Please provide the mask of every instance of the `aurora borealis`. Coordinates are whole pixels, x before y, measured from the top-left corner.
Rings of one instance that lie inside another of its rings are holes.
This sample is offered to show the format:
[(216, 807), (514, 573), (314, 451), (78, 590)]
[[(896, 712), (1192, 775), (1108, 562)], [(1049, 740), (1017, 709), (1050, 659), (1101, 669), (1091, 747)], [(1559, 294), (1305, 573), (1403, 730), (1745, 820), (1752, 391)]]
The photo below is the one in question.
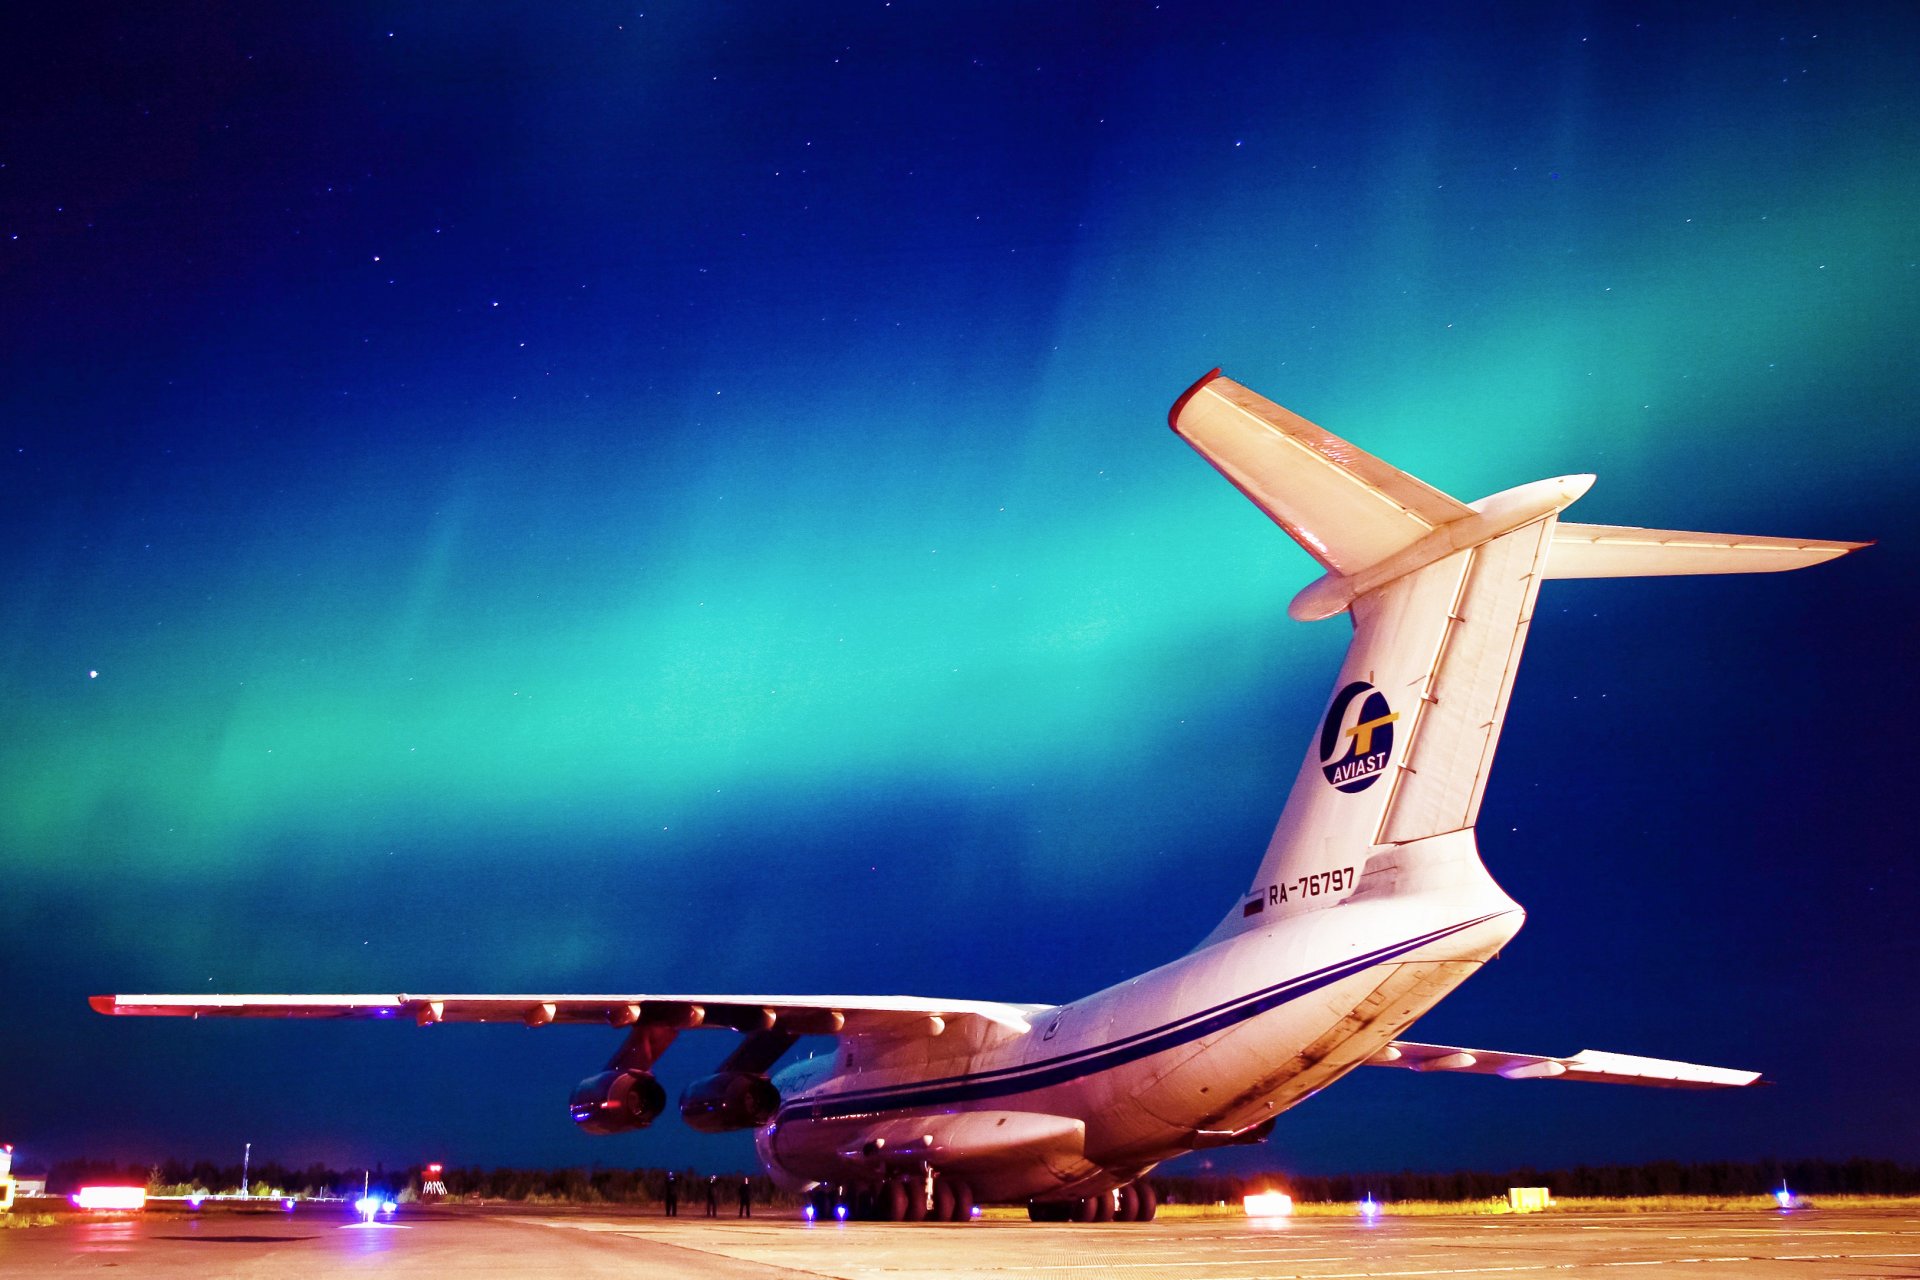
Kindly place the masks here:
[[(618, 1038), (575, 1029), (108, 1022), (84, 998), (107, 991), (836, 991), (1063, 1000), (1173, 957), (1237, 901), (1320, 713), (1347, 627), (1289, 623), (1284, 606), (1317, 568), (1165, 429), (1171, 399), (1212, 365), (1465, 501), (1549, 474), (1599, 473), (1573, 520), (1882, 541), (1868, 552), (1799, 575), (1547, 586), (1480, 825), (1488, 866), (1531, 915), (1510, 953), (1418, 1026), (1417, 1037), (1524, 1051), (1620, 1050), (1767, 1070), (1779, 1088), (1728, 1098), (1366, 1073), (1289, 1114), (1257, 1160), (1310, 1169), (1814, 1154), (1918, 1157), (1907, 1005), (1918, 875), (1903, 804), (1912, 676), (1920, 177), (1920, 16), (1898, 6), (1404, 6), (1317, 17), (1261, 5), (938, 6), (407, 6), (12, 14), (0, 156), (1, 491), (0, 1135), (29, 1155), (217, 1155), (247, 1139), (286, 1162), (744, 1164), (748, 1148), (680, 1127), (596, 1142), (569, 1131), (563, 1099)], [(687, 1036), (661, 1072), (674, 1090), (727, 1044)]]

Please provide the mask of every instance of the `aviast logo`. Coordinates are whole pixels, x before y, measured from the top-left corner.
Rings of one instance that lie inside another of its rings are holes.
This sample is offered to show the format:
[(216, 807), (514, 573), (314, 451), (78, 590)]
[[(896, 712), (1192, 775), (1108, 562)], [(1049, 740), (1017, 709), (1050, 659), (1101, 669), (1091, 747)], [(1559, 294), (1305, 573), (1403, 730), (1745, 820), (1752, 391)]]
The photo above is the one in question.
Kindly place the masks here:
[(1393, 748), (1393, 726), (1400, 716), (1391, 710), (1383, 693), (1365, 681), (1354, 681), (1340, 690), (1329, 707), (1319, 740), (1319, 759), (1328, 782), (1341, 792), (1356, 793), (1372, 785), (1385, 770)]

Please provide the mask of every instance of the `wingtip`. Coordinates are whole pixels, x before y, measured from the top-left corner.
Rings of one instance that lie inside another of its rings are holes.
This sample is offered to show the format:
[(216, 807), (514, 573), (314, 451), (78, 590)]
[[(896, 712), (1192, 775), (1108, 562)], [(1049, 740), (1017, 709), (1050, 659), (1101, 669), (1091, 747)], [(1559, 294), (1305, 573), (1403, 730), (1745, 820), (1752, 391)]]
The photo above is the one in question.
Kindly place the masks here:
[(93, 995), (88, 998), (88, 1002), (93, 1011), (100, 1014), (108, 1015), (116, 1013), (117, 997), (113, 995)]
[(1818, 545), (1824, 549), (1826, 553), (1816, 560), (1809, 561), (1807, 565), (1794, 567), (1812, 567), (1813, 565), (1831, 563), (1849, 556), (1877, 544), (1877, 540), (1857, 541), (1832, 540)]
[(1168, 417), (1168, 425), (1177, 432), (1178, 428), (1177, 422), (1179, 415), (1191, 398), (1210, 382), (1222, 376), (1220, 367), (1215, 367), (1191, 385), (1178, 397), (1169, 410)]

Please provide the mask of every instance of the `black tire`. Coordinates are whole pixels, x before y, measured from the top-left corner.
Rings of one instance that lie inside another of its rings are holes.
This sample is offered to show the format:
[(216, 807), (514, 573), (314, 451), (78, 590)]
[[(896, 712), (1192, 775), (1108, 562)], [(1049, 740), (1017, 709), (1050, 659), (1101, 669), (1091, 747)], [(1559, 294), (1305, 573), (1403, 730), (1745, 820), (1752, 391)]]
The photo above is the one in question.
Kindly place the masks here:
[(1132, 1185), (1121, 1187), (1115, 1194), (1118, 1202), (1114, 1211), (1114, 1222), (1136, 1222), (1139, 1206), (1138, 1193)]
[(1156, 1216), (1158, 1205), (1157, 1193), (1150, 1182), (1143, 1180), (1135, 1184), (1138, 1196), (1138, 1208), (1135, 1220), (1141, 1222), (1153, 1222)]
[(953, 1184), (946, 1178), (937, 1178), (934, 1189), (933, 1204), (928, 1216), (929, 1220), (939, 1222), (949, 1222), (954, 1220), (953, 1214), (955, 1202)]
[(901, 1179), (891, 1179), (880, 1189), (877, 1199), (880, 1219), (890, 1222), (900, 1222), (906, 1220), (910, 1198), (909, 1191)]
[(1113, 1191), (1106, 1191), (1093, 1198), (1096, 1205), (1094, 1221), (1101, 1223), (1113, 1223), (1116, 1219)]
[(901, 1178), (898, 1183), (904, 1190), (906, 1197), (906, 1212), (903, 1221), (914, 1222), (924, 1221), (927, 1217), (927, 1208), (924, 1183), (922, 1178), (909, 1175)]
[(1072, 1203), (1069, 1215), (1071, 1221), (1079, 1223), (1092, 1223), (1098, 1221), (1098, 1197), (1086, 1197)]
[(972, 1189), (966, 1181), (952, 1181), (954, 1201), (954, 1212), (952, 1221), (966, 1223), (971, 1221), (975, 1202)]

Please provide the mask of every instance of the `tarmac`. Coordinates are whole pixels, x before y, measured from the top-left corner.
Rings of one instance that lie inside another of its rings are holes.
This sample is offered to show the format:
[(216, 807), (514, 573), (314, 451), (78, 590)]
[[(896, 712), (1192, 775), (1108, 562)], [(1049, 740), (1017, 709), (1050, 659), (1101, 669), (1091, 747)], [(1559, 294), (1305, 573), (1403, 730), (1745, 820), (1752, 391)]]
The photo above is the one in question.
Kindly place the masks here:
[(116, 1277), (510, 1276), (549, 1280), (597, 1280), (601, 1277), (831, 1277), (840, 1280), (1179, 1278), (1183, 1280), (1417, 1280), (1424, 1277), (1630, 1277), (1654, 1267), (1660, 1277), (1920, 1277), (1920, 1215), (1908, 1210), (1598, 1214), (1580, 1213), (1454, 1218), (1164, 1220), (1152, 1224), (1050, 1225), (990, 1220), (964, 1224), (807, 1223), (787, 1215), (718, 1220), (550, 1211), (511, 1214), (408, 1206), (387, 1225), (351, 1226), (337, 1208), (265, 1213), (152, 1213), (0, 1231), (0, 1277), (50, 1277), (109, 1271)]

